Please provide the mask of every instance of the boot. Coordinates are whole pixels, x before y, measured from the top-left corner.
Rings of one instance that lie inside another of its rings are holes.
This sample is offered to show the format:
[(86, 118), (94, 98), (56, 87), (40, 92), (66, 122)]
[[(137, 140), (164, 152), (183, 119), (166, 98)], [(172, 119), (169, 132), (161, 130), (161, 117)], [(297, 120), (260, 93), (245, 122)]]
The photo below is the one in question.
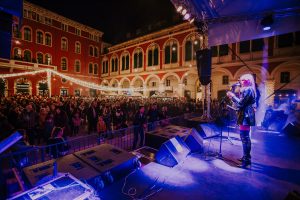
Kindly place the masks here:
[(248, 166), (251, 166), (251, 160), (247, 159), (243, 159), (241, 164), (238, 164), (237, 167), (242, 168), (248, 168)]
[(246, 158), (244, 156), (238, 159), (237, 160), (241, 162)]

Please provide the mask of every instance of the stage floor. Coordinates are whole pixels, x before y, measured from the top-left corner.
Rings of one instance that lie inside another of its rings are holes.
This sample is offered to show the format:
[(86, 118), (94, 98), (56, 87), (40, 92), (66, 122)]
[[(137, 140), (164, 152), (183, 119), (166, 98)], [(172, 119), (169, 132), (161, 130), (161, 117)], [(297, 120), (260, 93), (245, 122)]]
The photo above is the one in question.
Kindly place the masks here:
[[(111, 200), (134, 199), (143, 198), (152, 193), (154, 194), (147, 199), (153, 199), (164, 200), (168, 199), (181, 200), (218, 199), (284, 199), (291, 190), (300, 191), (300, 138), (289, 138), (284, 135), (265, 131), (258, 130), (253, 132), (252, 137), (252, 165), (251, 169), (240, 169), (235, 166), (237, 158), (241, 157), (242, 151), (242, 147), (237, 133), (230, 132), (230, 136), (233, 136), (232, 145), (228, 140), (223, 140), (222, 145), (222, 154), (225, 159), (221, 160), (212, 156), (209, 152), (215, 152), (219, 151), (219, 139), (217, 138), (206, 141), (204, 153), (190, 155), (181, 163), (173, 168), (169, 168), (152, 162), (129, 175), (125, 184), (125, 178), (118, 181), (107, 187), (99, 193), (100, 198), (104, 200)], [(129, 191), (132, 195), (132, 198), (124, 194)]]

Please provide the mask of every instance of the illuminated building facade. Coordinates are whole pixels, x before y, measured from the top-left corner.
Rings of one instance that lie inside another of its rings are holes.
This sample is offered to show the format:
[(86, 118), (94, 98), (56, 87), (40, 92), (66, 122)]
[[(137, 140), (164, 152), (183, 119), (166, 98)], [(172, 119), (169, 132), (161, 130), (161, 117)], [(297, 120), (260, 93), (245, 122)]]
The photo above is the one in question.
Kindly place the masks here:
[[(205, 36), (198, 34), (196, 28), (188, 23), (185, 23), (153, 33), (110, 47), (107, 54), (102, 55), (101, 84), (118, 88), (143, 88), (142, 92), (130, 94), (133, 95), (140, 95), (148, 97), (154, 95), (172, 97), (185, 97), (195, 99), (201, 99), (204, 89), (199, 82), (195, 56), (195, 52), (205, 46)], [(296, 99), (300, 94), (300, 32), (293, 32), (273, 37), (263, 38), (216, 46), (212, 47), (212, 74), (211, 95), (212, 99), (217, 99), (224, 95), (231, 85), (236, 82), (243, 73), (254, 73), (261, 92), (263, 97), (267, 97), (277, 89), (286, 84), (286, 86), (276, 93), (275, 98), (279, 98), (283, 100), (288, 98)], [(267, 100), (268, 104), (273, 104), (274, 96)], [(241, 58), (248, 66), (244, 65), (239, 58)], [(235, 53), (230, 50), (231, 48)]]
[[(17, 19), (14, 19), (12, 30), (12, 39), (11, 60), (0, 59), (0, 74), (16, 73), (40, 69), (48, 68), (79, 79), (91, 81), (89, 82), (99, 83), (100, 56), (102, 44), (102, 37), (103, 33), (100, 31), (74, 21), (35, 5), (24, 1), (23, 8), (23, 13), (22, 26), (20, 27)], [(12, 95), (21, 92), (28, 93), (33, 95), (42, 94), (46, 95), (48, 93), (46, 73), (36, 75), (5, 79), (6, 85), (7, 95)], [(81, 87), (71, 82), (56, 76), (52, 76), (51, 81), (51, 91), (52, 95), (95, 95), (96, 91)]]

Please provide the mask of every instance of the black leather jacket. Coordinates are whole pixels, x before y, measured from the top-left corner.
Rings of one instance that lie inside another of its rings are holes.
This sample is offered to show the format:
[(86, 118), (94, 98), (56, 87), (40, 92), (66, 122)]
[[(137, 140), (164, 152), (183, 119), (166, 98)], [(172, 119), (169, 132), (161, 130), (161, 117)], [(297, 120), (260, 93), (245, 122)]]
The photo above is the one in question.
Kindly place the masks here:
[(232, 99), (233, 102), (236, 103), (239, 110), (238, 111), (237, 124), (240, 125), (244, 125), (255, 126), (255, 113), (254, 108), (256, 101), (255, 93), (251, 87), (246, 87), (241, 93), (240, 98), (239, 98), (235, 96)]

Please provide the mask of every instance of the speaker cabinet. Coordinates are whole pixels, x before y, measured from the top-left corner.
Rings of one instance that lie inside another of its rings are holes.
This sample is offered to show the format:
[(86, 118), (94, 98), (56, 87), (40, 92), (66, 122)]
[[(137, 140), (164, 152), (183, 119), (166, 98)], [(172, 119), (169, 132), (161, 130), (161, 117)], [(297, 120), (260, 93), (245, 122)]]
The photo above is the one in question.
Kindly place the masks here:
[(185, 138), (188, 134), (190, 130), (190, 128), (181, 126), (172, 125), (168, 125), (168, 126), (162, 128), (154, 131), (147, 132), (146, 135), (145, 145), (156, 149), (159, 149), (163, 143), (174, 137), (178, 136), (182, 138)]
[(192, 127), (191, 133), (186, 137), (184, 141), (187, 145), (189, 148), (191, 152), (199, 152), (203, 151), (203, 139), (197, 131), (193, 128)]
[[(92, 167), (102, 175), (100, 176), (108, 176), (109, 173), (110, 178), (115, 180), (121, 178), (129, 173), (137, 167), (137, 157), (134, 155), (122, 149), (113, 146), (109, 144), (103, 144), (84, 150), (74, 153), (75, 156), (87, 164)], [(109, 180), (108, 182), (113, 182), (113, 180)]]
[(283, 129), (283, 133), (284, 133), (289, 136), (298, 136), (299, 138), (300, 134), (300, 128), (295, 125), (297, 123), (293, 122), (295, 123), (290, 123)]
[(209, 49), (201, 49), (203, 50), (198, 50), (196, 53), (196, 57), (197, 67), (199, 79), (202, 85), (208, 85), (211, 81), (211, 50)]
[(51, 160), (31, 166), (24, 168), (23, 171), (27, 179), (31, 186), (39, 185), (39, 184), (41, 180), (46, 178), (47, 177), (53, 176), (53, 165), (55, 161), (56, 160)]
[(190, 149), (188, 147), (184, 142), (179, 136), (177, 136), (175, 137), (170, 139), (164, 143), (162, 145), (158, 151), (155, 157), (156, 161), (160, 164), (170, 167), (173, 167), (185, 159), (188, 154), (190, 153)]

